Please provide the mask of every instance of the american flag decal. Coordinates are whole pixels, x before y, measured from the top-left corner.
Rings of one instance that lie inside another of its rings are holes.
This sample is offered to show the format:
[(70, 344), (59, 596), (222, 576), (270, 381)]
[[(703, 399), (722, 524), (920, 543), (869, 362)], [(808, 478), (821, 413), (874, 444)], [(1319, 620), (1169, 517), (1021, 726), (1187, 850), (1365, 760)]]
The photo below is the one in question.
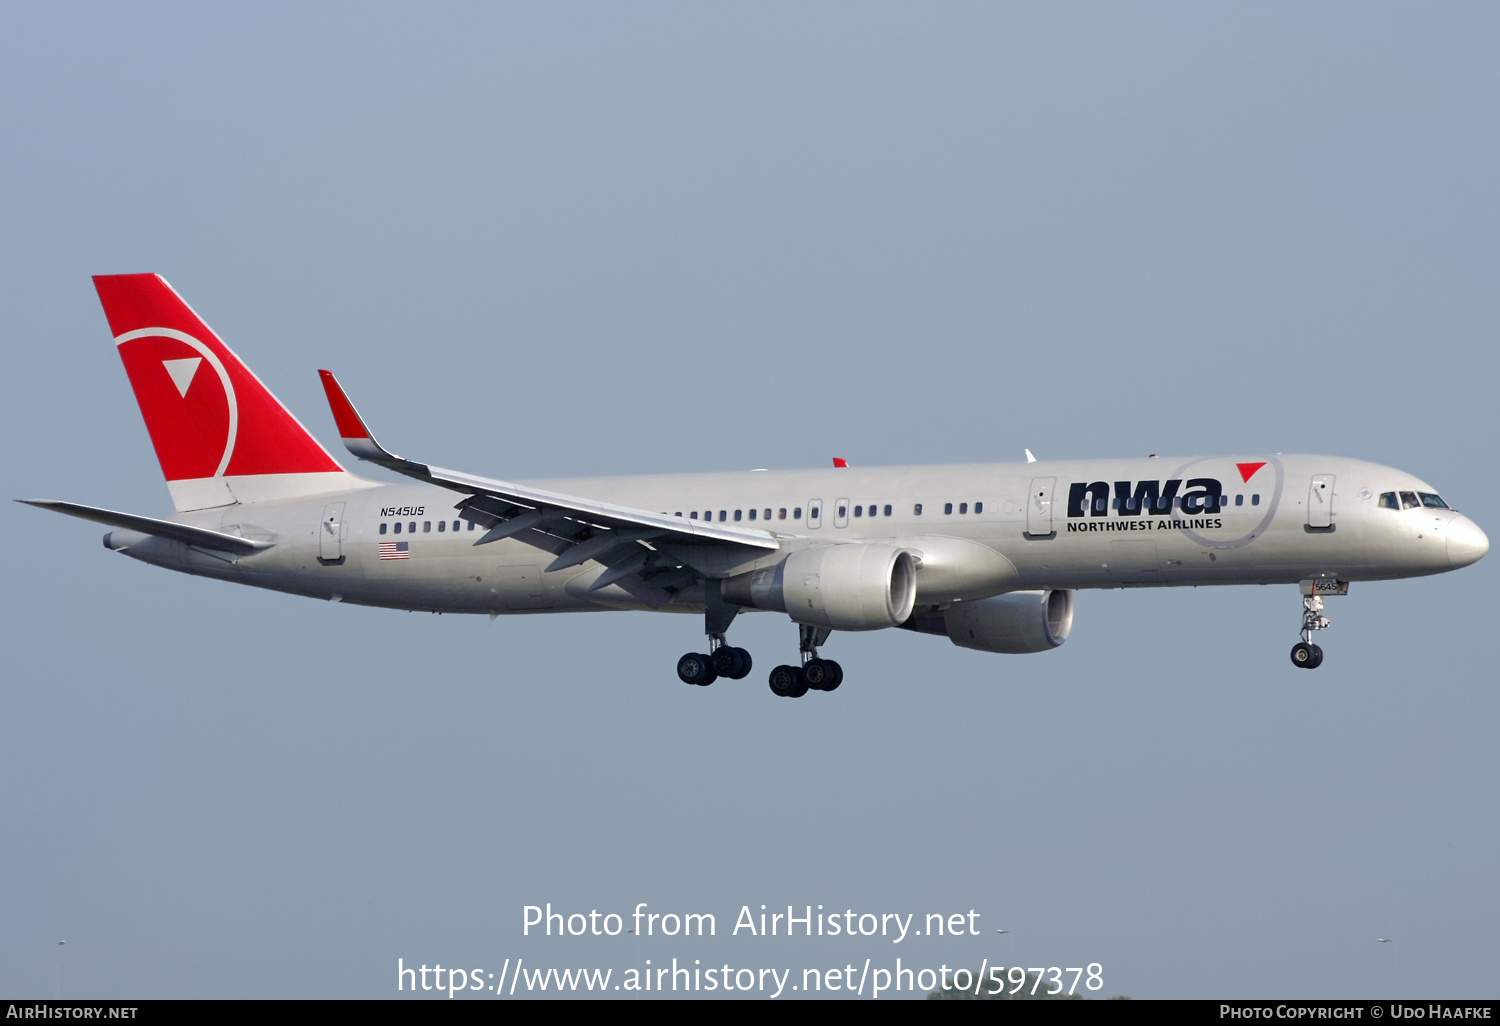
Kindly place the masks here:
[(381, 541), (378, 544), (379, 560), (396, 559), (409, 559), (408, 542)]

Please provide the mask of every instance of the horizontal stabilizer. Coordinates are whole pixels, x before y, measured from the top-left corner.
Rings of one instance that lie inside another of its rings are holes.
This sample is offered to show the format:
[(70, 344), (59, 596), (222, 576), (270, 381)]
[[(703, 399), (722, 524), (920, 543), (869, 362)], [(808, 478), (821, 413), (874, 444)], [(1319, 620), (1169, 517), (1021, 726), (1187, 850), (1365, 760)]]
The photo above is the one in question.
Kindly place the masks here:
[(169, 539), (201, 548), (224, 552), (243, 554), (271, 547), (271, 542), (253, 540), (220, 532), (164, 520), (119, 512), (62, 501), (14, 500), (22, 503), (111, 526)]

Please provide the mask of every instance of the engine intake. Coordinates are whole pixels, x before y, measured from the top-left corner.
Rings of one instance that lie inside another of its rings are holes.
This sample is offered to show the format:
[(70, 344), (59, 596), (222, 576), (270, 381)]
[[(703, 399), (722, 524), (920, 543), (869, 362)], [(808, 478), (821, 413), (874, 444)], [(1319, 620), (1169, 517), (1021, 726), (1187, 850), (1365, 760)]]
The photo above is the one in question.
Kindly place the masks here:
[(906, 548), (874, 544), (833, 544), (797, 551), (776, 566), (731, 577), (721, 582), (721, 597), (726, 601), (755, 608), (786, 612), (795, 622), (847, 631), (872, 630), (898, 626), (911, 617), (916, 595), (916, 563)]
[(947, 635), (956, 646), (997, 653), (1030, 653), (1046, 651), (1061, 645), (1070, 633), (1074, 611), (1074, 593), (1068, 589), (1012, 592), (975, 601), (956, 603), (944, 610), (918, 612), (900, 626), (904, 628), (930, 634)]

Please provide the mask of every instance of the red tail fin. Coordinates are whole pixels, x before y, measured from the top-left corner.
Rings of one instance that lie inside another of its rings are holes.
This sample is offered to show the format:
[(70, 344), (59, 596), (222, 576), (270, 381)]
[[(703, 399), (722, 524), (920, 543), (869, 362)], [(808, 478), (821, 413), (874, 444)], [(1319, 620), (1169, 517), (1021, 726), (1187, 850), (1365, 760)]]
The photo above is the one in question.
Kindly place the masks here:
[(95, 276), (94, 282), (161, 466), (179, 510), (222, 505), (234, 502), (335, 490), (355, 482), (160, 276), (153, 274)]

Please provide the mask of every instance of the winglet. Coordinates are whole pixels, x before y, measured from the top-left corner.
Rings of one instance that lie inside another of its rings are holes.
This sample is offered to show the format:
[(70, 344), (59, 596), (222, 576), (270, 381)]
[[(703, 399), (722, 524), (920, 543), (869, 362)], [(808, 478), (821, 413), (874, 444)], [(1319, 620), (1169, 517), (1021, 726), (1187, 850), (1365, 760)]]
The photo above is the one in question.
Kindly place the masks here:
[(834, 468), (845, 469), (849, 467), (846, 459), (837, 457), (833, 457), (832, 460)]
[(344, 445), (352, 454), (361, 459), (381, 464), (402, 463), (406, 462), (383, 448), (376, 440), (331, 371), (320, 369), (319, 372), (328, 402)]

